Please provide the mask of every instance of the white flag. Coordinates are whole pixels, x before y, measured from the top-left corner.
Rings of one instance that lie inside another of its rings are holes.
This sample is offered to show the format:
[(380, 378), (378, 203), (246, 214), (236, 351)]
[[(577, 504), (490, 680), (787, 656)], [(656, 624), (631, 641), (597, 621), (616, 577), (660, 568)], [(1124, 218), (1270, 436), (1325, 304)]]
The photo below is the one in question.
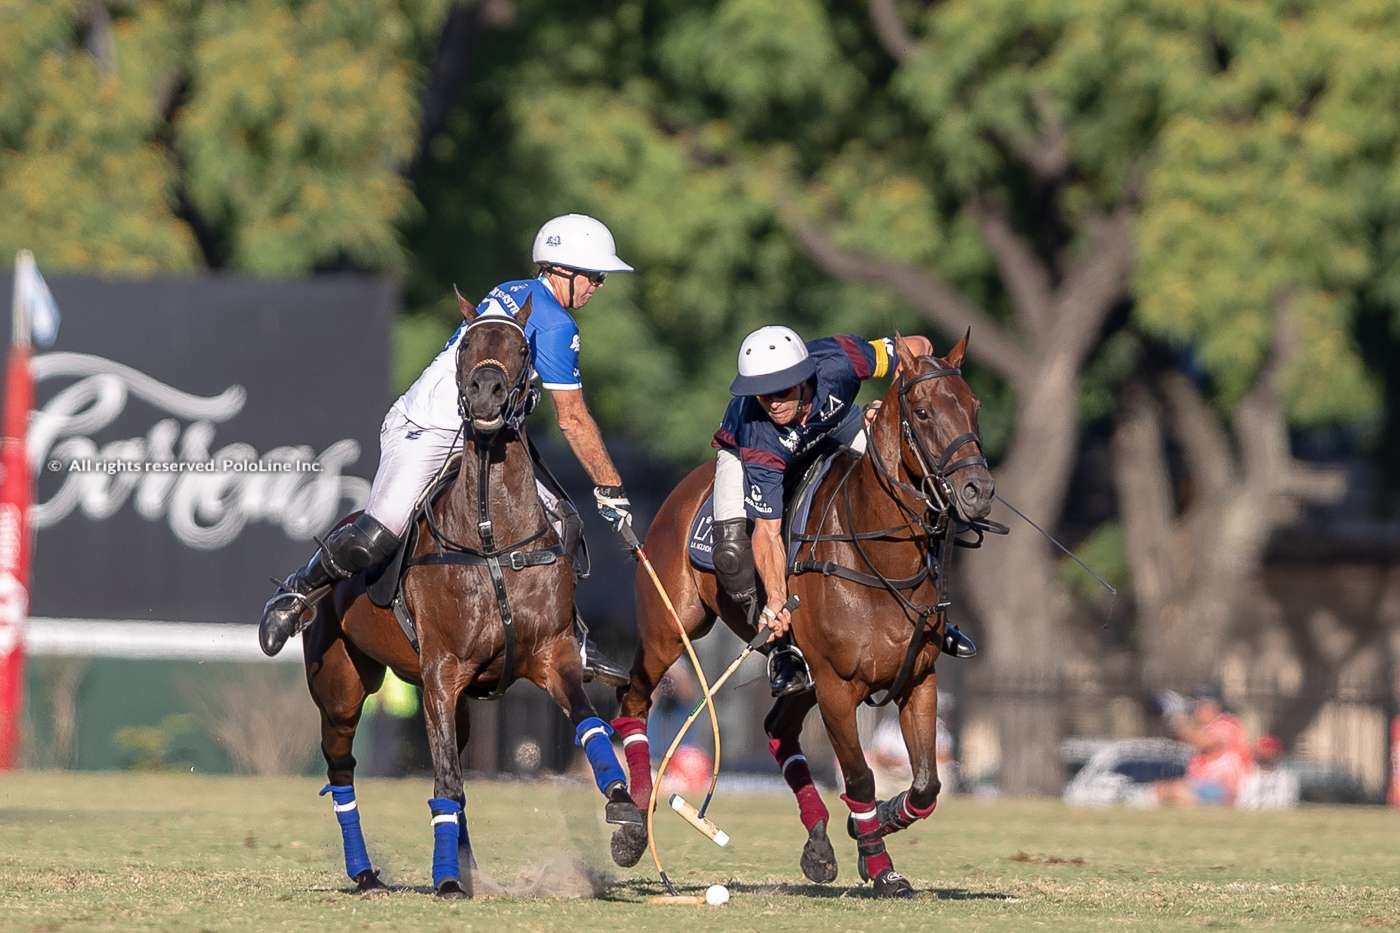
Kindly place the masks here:
[(60, 314), (55, 301), (30, 252), (24, 249), (19, 254), (16, 265), (18, 304), (17, 312), (27, 314), (32, 343), (40, 349), (48, 349), (56, 339), (60, 324)]

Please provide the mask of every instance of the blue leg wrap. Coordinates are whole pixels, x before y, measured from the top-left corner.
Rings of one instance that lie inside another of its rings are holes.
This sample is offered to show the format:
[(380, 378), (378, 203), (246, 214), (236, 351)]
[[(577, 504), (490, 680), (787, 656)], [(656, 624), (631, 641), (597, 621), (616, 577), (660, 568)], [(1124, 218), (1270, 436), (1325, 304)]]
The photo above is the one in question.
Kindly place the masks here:
[(463, 812), (463, 805), (457, 801), (449, 798), (431, 798), (429, 802), (434, 836), (434, 851), (432, 865), (432, 875), (434, 888), (440, 887), (443, 882), (450, 879), (460, 880), (460, 872), (458, 851), (459, 829), (459, 817)]
[(609, 739), (613, 731), (611, 727), (598, 717), (589, 717), (579, 723), (576, 729), (576, 744), (582, 746), (595, 776), (595, 781), (600, 792), (604, 792), (615, 783), (620, 782), (626, 787), (625, 776), (617, 760)]
[(321, 797), (330, 792), (333, 798), (335, 815), (341, 828), (343, 847), (347, 874), (353, 881), (361, 873), (372, 868), (361, 829), (358, 809), (353, 786), (327, 784), (320, 792)]

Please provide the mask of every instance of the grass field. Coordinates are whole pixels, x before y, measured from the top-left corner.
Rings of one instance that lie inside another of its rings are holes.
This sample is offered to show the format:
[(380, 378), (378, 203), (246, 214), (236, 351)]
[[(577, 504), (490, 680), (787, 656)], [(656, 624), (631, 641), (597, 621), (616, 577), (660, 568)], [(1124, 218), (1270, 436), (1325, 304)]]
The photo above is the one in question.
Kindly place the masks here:
[[(727, 850), (717, 849), (666, 811), (657, 814), (663, 862), (672, 878), (695, 892), (716, 881), (729, 885), (734, 899), (724, 908), (645, 905), (645, 897), (660, 892), (648, 857), (632, 871), (611, 867), (597, 793), (576, 783), (475, 783), (468, 788), (468, 814), (489, 894), (468, 902), (442, 902), (428, 894), (430, 847), (426, 780), (366, 780), (358, 790), (370, 853), (396, 891), (372, 900), (347, 893), (335, 819), (313, 780), (157, 775), (23, 772), (0, 776), (0, 930), (125, 929), (215, 930), (242, 929), (558, 930), (562, 929), (921, 930), (1172, 928), (1368, 929), (1400, 926), (1400, 813), (1369, 808), (1310, 808), (1279, 814), (1070, 810), (1052, 801), (981, 801), (949, 797), (931, 820), (891, 840), (894, 859), (920, 892), (912, 902), (875, 901), (856, 881), (853, 843), (834, 836), (842, 873), (833, 886), (807, 885), (796, 865), (804, 836), (789, 797), (767, 794), (719, 798), (710, 813), (735, 838)], [(841, 803), (827, 793), (834, 814)]]

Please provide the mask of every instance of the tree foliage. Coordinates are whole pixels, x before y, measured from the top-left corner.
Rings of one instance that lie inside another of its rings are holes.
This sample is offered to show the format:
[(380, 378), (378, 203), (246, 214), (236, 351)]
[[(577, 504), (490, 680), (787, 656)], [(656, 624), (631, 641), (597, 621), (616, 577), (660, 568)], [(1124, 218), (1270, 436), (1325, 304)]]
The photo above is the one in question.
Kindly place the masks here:
[(0, 192), (0, 207), (9, 221), (0, 232), (0, 250), (31, 246), (42, 263), (56, 268), (142, 273), (213, 267), (270, 275), (304, 274), (326, 266), (395, 271), (404, 265), (399, 230), (415, 203), (401, 168), (414, 151), (423, 46), (435, 36), (448, 6), (445, 0), (387, 0), (220, 3), (197, 0), (92, 3), (6, 1), (0, 10)]

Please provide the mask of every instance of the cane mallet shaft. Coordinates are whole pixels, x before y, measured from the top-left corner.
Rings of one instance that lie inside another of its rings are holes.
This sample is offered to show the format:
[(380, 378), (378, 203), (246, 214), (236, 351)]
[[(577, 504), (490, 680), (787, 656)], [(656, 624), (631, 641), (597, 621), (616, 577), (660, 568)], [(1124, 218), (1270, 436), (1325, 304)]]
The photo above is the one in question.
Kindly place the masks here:
[[(727, 845), (730, 837), (705, 816), (705, 811), (712, 798), (718, 773), (717, 769), (712, 778), (709, 792), (701, 808), (697, 810), (677, 794), (670, 797), (670, 804), (673, 810), (695, 829), (722, 847)], [(759, 626), (756, 634), (714, 683), (711, 688), (711, 700), (738, 669), (751, 653), (764, 645), (773, 635), (767, 624)], [(667, 751), (659, 773), (663, 773), (671, 758), (690, 727), (698, 716), (703, 702), (695, 707), (682, 725)], [(795, 611), (800, 604), (800, 598), (794, 595), (787, 600), (783, 608), (789, 612)]]
[[(620, 531), (625, 541), (631, 548), (648, 575), (664, 605), (675, 623), (686, 653), (694, 669), (703, 694), (702, 706), (708, 706), (712, 728), (716, 762), (720, 756), (721, 743), (718, 719), (713, 703), (709, 686), (704, 671), (682, 622), (664, 586), (655, 571), (630, 523), (624, 523)], [(659, 876), (668, 893), (675, 896), (676, 891), (663, 869), (655, 844), (653, 826), (659, 788), (671, 755), (669, 750), (656, 776), (648, 803), (646, 817), (646, 827), (649, 849)], [(671, 752), (677, 746), (673, 742)]]

